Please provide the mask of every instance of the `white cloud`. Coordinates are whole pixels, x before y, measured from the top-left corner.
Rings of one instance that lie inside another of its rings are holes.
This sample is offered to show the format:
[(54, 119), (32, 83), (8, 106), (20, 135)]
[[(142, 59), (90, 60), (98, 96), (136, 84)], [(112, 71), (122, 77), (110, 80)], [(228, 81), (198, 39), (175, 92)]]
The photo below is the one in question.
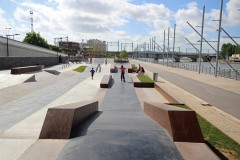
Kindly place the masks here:
[[(176, 38), (176, 47), (186, 45), (185, 36), (194, 41), (198, 41), (200, 37), (196, 34), (186, 22), (188, 21), (193, 26), (200, 26), (202, 19), (202, 7), (199, 7), (196, 2), (189, 3), (187, 7), (179, 9), (175, 13), (162, 4), (145, 3), (140, 5), (132, 4), (130, 0), (65, 0), (48, 0), (41, 4), (31, 1), (24, 0), (18, 1), (14, 0), (14, 3), (18, 4), (14, 13), (14, 19), (6, 20), (4, 17), (4, 10), (0, 8), (0, 22), (7, 26), (10, 24), (17, 29), (17, 32), (30, 32), (30, 17), (29, 10), (33, 11), (33, 19), (34, 31), (39, 32), (48, 39), (48, 42), (53, 43), (53, 39), (57, 37), (62, 37), (69, 36), (69, 40), (81, 42), (82, 39), (91, 38), (98, 38), (102, 40), (112, 41), (116, 41), (120, 40), (129, 42), (136, 41), (135, 43), (142, 43), (149, 40), (152, 36), (157, 36), (157, 40), (160, 45), (163, 41), (163, 32), (165, 29), (167, 37), (167, 30), (170, 25), (170, 37), (173, 37), (173, 28), (173, 24), (177, 23)], [(240, 19), (234, 10), (236, 10), (240, 2), (239, 0), (230, 0), (227, 4), (226, 12), (223, 15), (223, 22), (229, 26), (240, 25)], [(219, 10), (214, 9), (205, 14), (205, 23), (204, 32), (206, 37), (210, 38), (209, 33), (215, 32), (218, 27), (218, 23), (211, 20), (219, 18)], [(132, 25), (132, 20), (137, 21), (134, 25), (139, 25), (143, 26), (139, 32), (134, 34), (127, 32), (125, 25)], [(169, 40), (172, 46), (173, 38)], [(200, 28), (196, 28), (200, 31)]]
[(225, 23), (230, 26), (235, 26), (240, 24), (240, 12), (238, 11), (240, 8), (240, 1), (238, 0), (230, 0), (226, 5), (227, 14), (227, 18)]

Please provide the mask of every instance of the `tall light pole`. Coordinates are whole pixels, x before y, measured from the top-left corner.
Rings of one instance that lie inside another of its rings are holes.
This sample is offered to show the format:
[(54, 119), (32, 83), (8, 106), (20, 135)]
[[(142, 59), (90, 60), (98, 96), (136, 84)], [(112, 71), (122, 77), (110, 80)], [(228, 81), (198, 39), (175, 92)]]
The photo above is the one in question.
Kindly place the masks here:
[(31, 32), (33, 32), (33, 11), (29, 11), (30, 13), (31, 19), (30, 17), (31, 23)]
[(8, 40), (9, 38), (7, 37), (12, 36), (19, 35), (21, 34), (15, 34), (11, 35), (6, 35), (7, 39), (7, 57), (9, 57), (9, 49)]
[(205, 6), (203, 6), (203, 12), (202, 19), (201, 34), (200, 48), (199, 55), (199, 75), (201, 71), (201, 64), (202, 50), (203, 35), (204, 24), (204, 20), (205, 10)]
[(174, 65), (174, 56), (175, 42), (175, 37), (176, 27), (176, 23), (174, 26), (174, 35), (173, 39), (174, 37), (173, 42), (173, 48), (172, 59)]
[(219, 53), (220, 43), (221, 29), (222, 15), (223, 1), (224, 0), (221, 0), (220, 11), (219, 25), (218, 32), (218, 43), (217, 48), (216, 61), (215, 76), (216, 77), (217, 77), (218, 65)]
[(168, 46), (167, 59), (167, 65), (168, 67), (168, 63), (169, 59), (168, 60), (170, 51), (169, 44), (169, 39), (170, 31), (170, 27), (168, 27)]

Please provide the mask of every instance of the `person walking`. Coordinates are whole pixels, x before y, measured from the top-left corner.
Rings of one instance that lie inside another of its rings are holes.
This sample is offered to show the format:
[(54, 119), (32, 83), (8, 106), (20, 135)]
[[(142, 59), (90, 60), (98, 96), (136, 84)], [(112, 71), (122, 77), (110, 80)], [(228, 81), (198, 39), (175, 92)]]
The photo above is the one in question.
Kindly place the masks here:
[(92, 69), (93, 70), (90, 70), (92, 79), (93, 81), (94, 74), (95, 72), (93, 68)]
[(125, 83), (125, 67), (124, 69), (123, 64), (120, 68), (121, 72), (121, 81), (124, 81)]
[(100, 74), (101, 70), (101, 65), (99, 63), (96, 69), (96, 73), (98, 70)]

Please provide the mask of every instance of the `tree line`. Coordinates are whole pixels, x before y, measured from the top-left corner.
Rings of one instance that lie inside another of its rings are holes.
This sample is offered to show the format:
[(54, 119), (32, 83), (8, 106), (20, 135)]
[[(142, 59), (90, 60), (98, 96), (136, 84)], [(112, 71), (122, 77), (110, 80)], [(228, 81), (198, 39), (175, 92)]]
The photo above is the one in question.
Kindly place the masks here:
[(240, 54), (240, 46), (231, 44), (232, 43), (226, 43), (228, 44), (223, 44), (221, 49), (221, 53), (224, 58), (226, 58), (232, 56), (234, 54)]

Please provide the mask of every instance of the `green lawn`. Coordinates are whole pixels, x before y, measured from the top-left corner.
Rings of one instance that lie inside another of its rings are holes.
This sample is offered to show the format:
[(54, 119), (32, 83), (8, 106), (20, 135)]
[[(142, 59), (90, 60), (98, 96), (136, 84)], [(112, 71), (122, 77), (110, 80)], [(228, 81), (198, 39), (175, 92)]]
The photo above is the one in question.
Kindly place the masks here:
[(145, 75), (141, 75), (137, 76), (138, 78), (141, 82), (144, 82), (147, 83), (145, 82), (149, 83), (153, 83), (154, 81), (152, 79)]
[[(206, 120), (200, 116), (198, 115), (197, 114), (198, 121), (203, 135), (204, 139), (209, 146), (215, 150), (216, 150), (225, 156), (229, 159), (231, 159), (240, 160), (240, 145), (233, 140), (218, 129)], [(185, 105), (175, 105), (175, 106), (183, 108), (190, 109)]]
[(84, 72), (87, 66), (81, 66), (73, 70), (79, 72), (81, 73)]

